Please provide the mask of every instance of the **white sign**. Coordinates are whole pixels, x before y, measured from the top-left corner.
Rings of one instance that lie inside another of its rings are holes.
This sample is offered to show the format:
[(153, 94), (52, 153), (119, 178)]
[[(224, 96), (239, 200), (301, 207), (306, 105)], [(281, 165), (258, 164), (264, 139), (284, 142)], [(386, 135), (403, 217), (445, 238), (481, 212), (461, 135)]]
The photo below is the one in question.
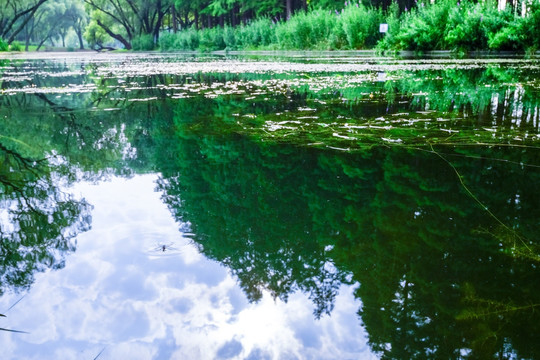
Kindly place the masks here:
[(381, 23), (380, 26), (380, 33), (387, 33), (388, 31), (388, 24), (384, 23)]

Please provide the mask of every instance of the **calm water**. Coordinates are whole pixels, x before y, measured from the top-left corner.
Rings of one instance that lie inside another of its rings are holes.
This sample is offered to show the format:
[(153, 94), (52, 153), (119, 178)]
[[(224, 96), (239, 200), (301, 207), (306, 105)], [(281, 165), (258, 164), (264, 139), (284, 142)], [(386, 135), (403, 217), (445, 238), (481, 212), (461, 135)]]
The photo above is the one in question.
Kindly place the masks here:
[(532, 59), (404, 60), (321, 55), (317, 56), (233, 57), (142, 54), (106, 55), (48, 55), (0, 58), (0, 308), (0, 329), (0, 340), (2, 358), (15, 359), (442, 359), (540, 359), (540, 61)]

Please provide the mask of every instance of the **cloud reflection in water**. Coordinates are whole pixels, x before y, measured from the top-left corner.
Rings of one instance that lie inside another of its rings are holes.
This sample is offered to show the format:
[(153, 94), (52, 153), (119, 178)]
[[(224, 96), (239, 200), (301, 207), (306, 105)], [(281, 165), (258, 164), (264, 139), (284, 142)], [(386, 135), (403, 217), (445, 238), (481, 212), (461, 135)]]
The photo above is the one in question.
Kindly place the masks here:
[[(358, 306), (349, 287), (341, 287), (332, 316), (314, 320), (311, 301), (303, 294), (292, 294), (287, 304), (266, 294), (259, 303), (250, 304), (227, 269), (199, 254), (190, 243), (189, 236), (184, 236), (154, 189), (156, 175), (143, 175), (128, 180), (117, 178), (99, 185), (79, 184), (74, 191), (81, 194), (94, 206), (92, 230), (79, 235), (76, 252), (67, 258), (65, 269), (37, 275), (35, 284), (22, 301), (10, 310), (3, 322), (6, 327), (27, 330), (30, 334), (2, 334), (0, 341), (4, 356), (15, 359), (93, 359), (104, 349), (98, 359), (176, 359), (195, 358), (199, 359), (352, 358), (376, 358), (370, 352), (364, 331), (355, 315)], [(1, 309), (6, 309), (21, 296), (7, 295), (0, 300)], [(175, 248), (169, 256), (160, 256), (160, 243)]]

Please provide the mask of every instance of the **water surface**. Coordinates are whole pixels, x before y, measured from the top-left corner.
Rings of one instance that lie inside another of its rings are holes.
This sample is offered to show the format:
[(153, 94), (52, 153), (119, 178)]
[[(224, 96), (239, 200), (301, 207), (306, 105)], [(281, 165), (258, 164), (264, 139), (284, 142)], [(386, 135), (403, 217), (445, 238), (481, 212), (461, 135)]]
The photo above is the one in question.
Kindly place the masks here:
[(1, 331), (0, 343), (7, 358), (22, 359), (118, 359), (236, 358), (241, 359), (368, 358), (539, 358), (538, 333), (540, 297), (539, 255), (540, 169), (540, 61), (532, 59), (442, 59), (420, 60), (339, 56), (203, 56), (168, 54), (72, 54), (28, 59), (20, 56), (0, 59), (0, 265), (0, 328), (25, 332)]

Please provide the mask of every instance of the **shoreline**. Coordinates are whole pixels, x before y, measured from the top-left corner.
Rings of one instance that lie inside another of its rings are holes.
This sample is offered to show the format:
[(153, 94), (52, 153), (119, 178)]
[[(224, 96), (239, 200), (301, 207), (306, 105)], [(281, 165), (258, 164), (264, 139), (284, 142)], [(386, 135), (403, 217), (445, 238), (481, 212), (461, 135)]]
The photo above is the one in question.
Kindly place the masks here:
[(119, 50), (103, 52), (99, 52), (92, 50), (81, 50), (75, 51), (53, 50), (55, 51), (23, 52), (0, 52), (0, 59), (42, 59), (63, 57), (64, 58), (78, 58), (82, 56), (95, 57), (140, 56), (145, 54), (164, 55), (186, 55), (203, 56), (207, 55), (226, 56), (284, 56), (291, 57), (320, 56), (337, 57), (341, 56), (365, 58), (394, 58), (417, 59), (430, 58), (459, 59), (482, 58), (514, 58), (519, 59), (540, 58), (540, 50), (530, 54), (521, 52), (503, 51), (472, 51), (465, 53), (458, 53), (448, 50), (434, 50), (418, 53), (413, 51), (385, 52), (382, 53), (376, 50), (236, 50), (232, 51), (224, 50), (219, 50), (206, 52), (196, 51), (162, 51), (158, 50), (150, 51), (133, 51)]

